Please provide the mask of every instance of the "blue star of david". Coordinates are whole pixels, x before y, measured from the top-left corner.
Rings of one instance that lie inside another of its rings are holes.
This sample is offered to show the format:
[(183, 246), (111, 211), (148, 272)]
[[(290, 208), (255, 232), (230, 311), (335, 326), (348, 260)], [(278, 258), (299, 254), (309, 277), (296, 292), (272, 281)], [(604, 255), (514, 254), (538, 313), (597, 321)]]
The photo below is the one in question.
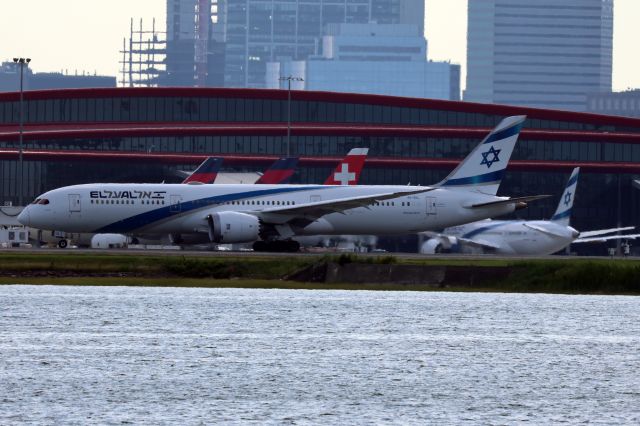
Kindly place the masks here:
[(570, 192), (568, 192), (565, 194), (564, 201), (565, 206), (568, 206), (571, 201), (572, 193)]
[[(482, 162), (480, 164), (482, 165), (486, 164), (489, 169), (491, 167), (493, 163), (498, 162), (500, 161), (498, 156), (501, 151), (500, 149), (497, 150), (496, 151), (492, 145), (489, 150), (487, 152), (481, 153), (481, 154), (483, 158)], [(494, 156), (490, 159), (488, 159), (488, 157), (491, 153)]]

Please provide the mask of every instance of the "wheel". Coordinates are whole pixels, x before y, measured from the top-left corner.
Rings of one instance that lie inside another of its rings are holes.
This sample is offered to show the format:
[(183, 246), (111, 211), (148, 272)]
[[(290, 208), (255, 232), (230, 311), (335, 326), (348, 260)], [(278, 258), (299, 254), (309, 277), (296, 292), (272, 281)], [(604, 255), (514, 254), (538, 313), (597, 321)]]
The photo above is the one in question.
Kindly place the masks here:
[(300, 250), (300, 243), (294, 240), (288, 240), (290, 241), (286, 241), (286, 250), (284, 251), (291, 252), (299, 252)]
[(253, 244), (253, 250), (257, 252), (266, 251), (268, 251), (268, 243), (264, 241), (255, 241)]
[(68, 241), (66, 239), (63, 239), (59, 240), (58, 244), (57, 244), (59, 248), (63, 249), (67, 247), (68, 245)]

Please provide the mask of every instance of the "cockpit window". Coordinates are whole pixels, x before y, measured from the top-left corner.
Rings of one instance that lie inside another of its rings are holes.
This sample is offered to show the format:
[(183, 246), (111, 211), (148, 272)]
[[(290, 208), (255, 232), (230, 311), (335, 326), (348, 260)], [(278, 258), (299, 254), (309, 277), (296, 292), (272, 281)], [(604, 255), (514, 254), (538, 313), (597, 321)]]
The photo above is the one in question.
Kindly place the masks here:
[(49, 204), (49, 200), (47, 199), (41, 199), (36, 203), (41, 205), (45, 205)]
[(38, 198), (34, 200), (31, 204), (38, 204), (40, 200), (39, 198)]

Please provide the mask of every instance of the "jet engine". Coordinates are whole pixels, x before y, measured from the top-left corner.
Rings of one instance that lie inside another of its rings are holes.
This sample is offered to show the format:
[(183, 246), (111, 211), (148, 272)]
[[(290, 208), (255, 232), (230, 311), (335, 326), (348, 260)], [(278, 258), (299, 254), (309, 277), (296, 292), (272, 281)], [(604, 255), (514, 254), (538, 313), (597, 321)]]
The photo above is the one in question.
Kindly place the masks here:
[(220, 243), (243, 243), (255, 241), (259, 239), (260, 227), (260, 222), (258, 218), (252, 215), (238, 212), (219, 212), (208, 215), (206, 219), (208, 224), (209, 238), (211, 242)]
[(452, 247), (456, 244), (455, 238), (451, 242), (452, 238), (440, 237), (434, 237), (424, 242), (420, 248), (420, 253), (425, 254), (431, 254), (448, 253), (452, 251)]

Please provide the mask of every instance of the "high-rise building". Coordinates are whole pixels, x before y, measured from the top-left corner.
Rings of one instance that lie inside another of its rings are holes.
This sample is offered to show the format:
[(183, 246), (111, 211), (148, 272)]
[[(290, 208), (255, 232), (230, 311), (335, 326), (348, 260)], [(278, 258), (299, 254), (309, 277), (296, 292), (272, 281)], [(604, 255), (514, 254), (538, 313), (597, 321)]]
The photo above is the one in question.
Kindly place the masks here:
[(630, 117), (636, 117), (640, 118), (640, 89), (635, 89), (622, 92), (614, 92), (596, 93), (588, 95), (586, 111), (599, 114), (614, 115)]
[(326, 30), (326, 35), (322, 37), (322, 55), (312, 56), (302, 61), (287, 61), (267, 63), (267, 88), (286, 88), (286, 83), (279, 81), (279, 76), (288, 75), (302, 77), (303, 81), (293, 82), (292, 89), (376, 94), (441, 99), (459, 100), (459, 66), (445, 62), (427, 61), (427, 41), (416, 26), (404, 24), (329, 24)]
[(328, 24), (343, 23), (413, 24), (420, 28), (420, 33), (424, 34), (424, 1), (420, 0), (333, 0), (299, 0), (295, 1), (279, 0), (226, 0), (224, 9), (225, 55), (225, 87), (265, 87), (266, 63), (271, 62), (306, 60), (310, 55), (321, 54), (319, 43)]
[(585, 109), (587, 94), (611, 91), (613, 14), (613, 0), (479, 0), (468, 2), (467, 84), (464, 99), (470, 101), (582, 111)]
[(167, 0), (166, 59), (166, 71), (160, 79), (161, 85), (170, 86), (219, 86), (223, 84), (224, 52), (221, 37), (217, 37), (215, 25), (223, 22), (218, 20), (220, 3), (216, 0)]

